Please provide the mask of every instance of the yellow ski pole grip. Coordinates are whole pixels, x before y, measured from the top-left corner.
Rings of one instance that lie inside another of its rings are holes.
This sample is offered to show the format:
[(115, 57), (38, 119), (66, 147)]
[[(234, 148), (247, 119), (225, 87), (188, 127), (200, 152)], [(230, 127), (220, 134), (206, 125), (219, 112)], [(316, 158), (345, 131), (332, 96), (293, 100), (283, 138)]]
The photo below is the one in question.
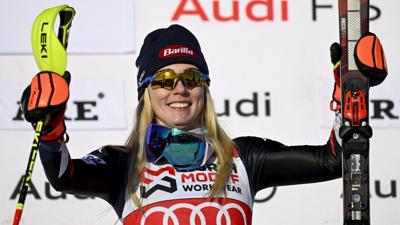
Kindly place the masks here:
[[(67, 62), (67, 55), (66, 50), (68, 42), (68, 35), (75, 12), (75, 10), (67, 5), (62, 5), (47, 9), (46, 9), (37, 16), (32, 27), (32, 38), (31, 40), (33, 53), (40, 71), (50, 71), (58, 74), (63, 75), (66, 70)], [(58, 15), (60, 15), (60, 24), (57, 36), (54, 30), (54, 25)]]

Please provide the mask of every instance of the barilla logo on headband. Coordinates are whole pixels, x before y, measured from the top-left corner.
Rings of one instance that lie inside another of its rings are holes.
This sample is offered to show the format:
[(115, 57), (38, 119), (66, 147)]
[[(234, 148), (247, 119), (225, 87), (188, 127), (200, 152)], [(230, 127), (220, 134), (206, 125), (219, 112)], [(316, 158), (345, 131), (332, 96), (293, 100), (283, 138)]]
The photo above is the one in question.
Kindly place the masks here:
[(161, 58), (165, 58), (181, 56), (195, 57), (197, 55), (194, 50), (186, 46), (180, 45), (171, 45), (164, 48), (159, 52), (158, 57)]

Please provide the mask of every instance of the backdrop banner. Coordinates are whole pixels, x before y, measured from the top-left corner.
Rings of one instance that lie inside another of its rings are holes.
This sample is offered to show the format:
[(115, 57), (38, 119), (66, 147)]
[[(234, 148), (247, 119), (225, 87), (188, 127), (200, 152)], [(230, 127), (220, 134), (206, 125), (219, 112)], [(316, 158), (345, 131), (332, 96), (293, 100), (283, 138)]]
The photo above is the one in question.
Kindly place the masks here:
[[(119, 0), (117, 4), (112, 4), (108, 1), (104, 0), (75, 1), (49, 0), (31, 1), (17, 0), (2, 0), (0, 3), (0, 26), (3, 31), (0, 37), (0, 54), (32, 54), (30, 43), (31, 29), (35, 18), (39, 13), (45, 9), (59, 5), (68, 4), (74, 8), (77, 12), (76, 16), (73, 22), (69, 42), (68, 51), (71, 53), (130, 53), (134, 51), (135, 26), (134, 9), (134, 1), (128, 0)], [(55, 26), (59, 25), (59, 19), (58, 17)], [(57, 34), (57, 26), (55, 30)]]
[[(144, 38), (151, 31), (175, 23), (182, 24), (193, 32), (199, 40), (210, 70), (211, 85), (210, 89), (221, 124), (231, 137), (249, 135), (272, 139), (288, 145), (319, 145), (327, 143), (335, 114), (328, 109), (334, 83), (329, 49), (331, 44), (339, 40), (337, 0), (307, 0), (303, 1), (273, 0), (158, 0), (108, 2), (91, 0), (83, 2), (68, 0), (64, 2), (76, 8), (77, 14), (71, 30), (69, 51), (80, 53), (86, 52), (91, 54), (73, 54), (69, 56), (68, 67), (72, 74), (71, 98), (66, 115), (71, 119), (67, 125), (70, 138), (68, 146), (72, 157), (79, 158), (106, 144), (124, 144), (133, 127), (135, 109), (137, 105), (135, 60), (138, 54), (131, 51), (140, 49)], [(37, 72), (33, 56), (10, 54), (30, 51), (30, 27), (36, 14), (42, 10), (53, 5), (54, 1), (27, 2), (7, 0), (0, 2), (0, 26), (6, 35), (12, 32), (13, 39), (1, 34), (0, 41), (0, 52), (7, 53), (0, 56), (0, 135), (2, 151), (0, 176), (3, 180), (0, 190), (1, 225), (11, 224), (17, 200), (19, 180), (24, 171), (34, 132), (20, 119), (17, 102), (24, 88)], [(389, 75), (382, 85), (370, 89), (370, 115), (374, 133), (371, 140), (370, 157), (371, 224), (400, 225), (399, 209), (400, 155), (396, 141), (400, 136), (400, 65), (400, 30), (391, 26), (400, 20), (400, 1), (370, 0), (370, 30), (378, 35), (384, 47), (388, 64)], [(342, 224), (342, 179), (320, 183), (270, 188), (257, 193), (252, 225), (335, 225)], [(82, 225), (97, 224), (102, 225), (121, 224), (113, 210), (105, 201), (63, 194), (51, 189), (39, 161), (34, 169), (33, 184), (27, 198), (21, 224), (67, 224)]]

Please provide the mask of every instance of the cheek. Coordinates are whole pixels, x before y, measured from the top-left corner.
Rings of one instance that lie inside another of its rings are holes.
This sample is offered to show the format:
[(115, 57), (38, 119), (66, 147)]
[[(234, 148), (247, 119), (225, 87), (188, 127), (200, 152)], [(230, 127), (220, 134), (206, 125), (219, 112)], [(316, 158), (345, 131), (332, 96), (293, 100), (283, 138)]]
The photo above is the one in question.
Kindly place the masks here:
[(204, 108), (205, 102), (205, 94), (204, 89), (200, 89), (199, 91), (194, 92), (192, 96), (194, 97), (194, 101), (197, 102), (197, 106), (200, 110), (200, 111)]
[(169, 92), (160, 88), (160, 89), (155, 90), (151, 90), (150, 88), (149, 92), (151, 105), (154, 111), (158, 111), (156, 110), (160, 108), (160, 107), (166, 100), (168, 96)]

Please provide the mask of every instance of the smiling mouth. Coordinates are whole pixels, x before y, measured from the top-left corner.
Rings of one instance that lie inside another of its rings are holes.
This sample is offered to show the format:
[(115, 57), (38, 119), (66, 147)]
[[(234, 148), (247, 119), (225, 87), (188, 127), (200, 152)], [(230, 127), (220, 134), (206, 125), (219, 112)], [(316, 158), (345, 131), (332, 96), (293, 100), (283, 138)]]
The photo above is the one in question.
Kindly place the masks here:
[(174, 102), (176, 103), (172, 103), (168, 104), (169, 107), (174, 108), (187, 108), (191, 106), (191, 103), (185, 102), (186, 103), (182, 103)]

